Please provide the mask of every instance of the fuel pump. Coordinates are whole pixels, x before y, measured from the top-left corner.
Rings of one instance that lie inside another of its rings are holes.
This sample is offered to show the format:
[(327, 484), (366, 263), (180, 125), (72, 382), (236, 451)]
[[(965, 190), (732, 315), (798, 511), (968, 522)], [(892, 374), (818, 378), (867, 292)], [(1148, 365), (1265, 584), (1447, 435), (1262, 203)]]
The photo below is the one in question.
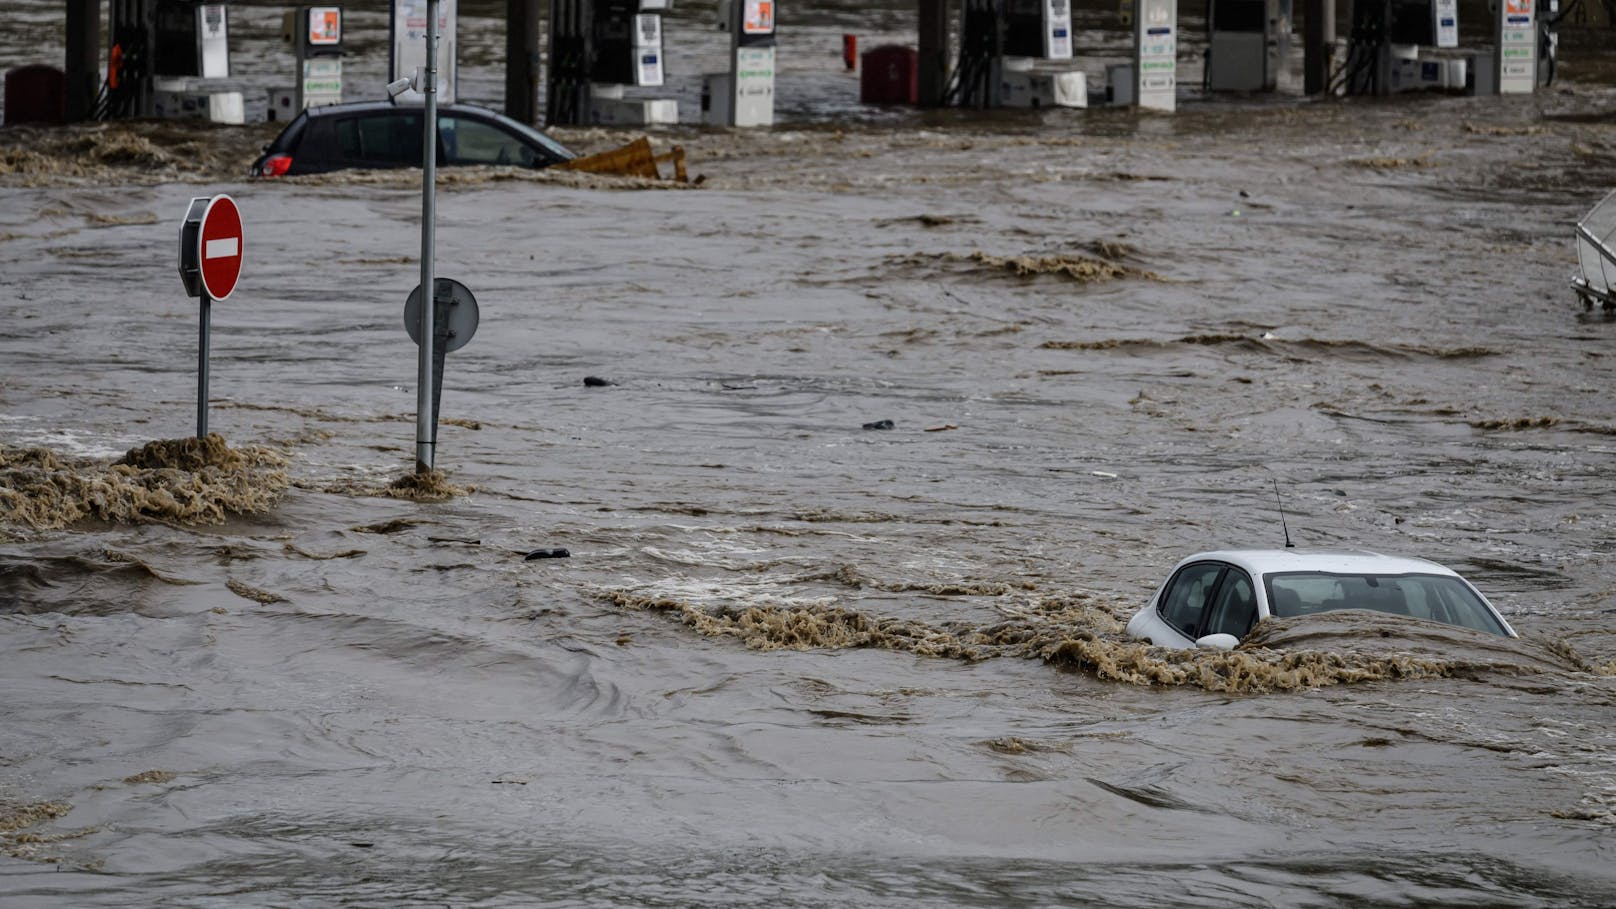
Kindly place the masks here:
[(629, 99), (624, 97), (624, 87), (656, 87), (664, 84), (664, 54), (662, 14), (671, 7), (671, 0), (595, 0), (592, 11), (589, 44), (590, 120), (596, 124), (640, 126), (678, 122), (677, 102), (671, 99)]
[(338, 7), (302, 7), (291, 14), (294, 21), (294, 50), (299, 76), (297, 85), (296, 110), (341, 103), (343, 86), (342, 54), (343, 50), (342, 9)]
[(672, 0), (550, 0), (546, 118), (551, 125), (647, 125), (678, 122), (677, 102), (670, 99), (625, 99), (624, 88), (631, 86), (661, 86), (665, 81), (662, 14), (672, 8)]
[(1284, 72), (1289, 51), (1292, 19), (1292, 0), (1210, 0), (1208, 48), (1205, 75), (1205, 87), (1212, 91), (1275, 91), (1280, 74)]
[(640, 86), (662, 86), (664, 79), (662, 22), (660, 13), (668, 8), (667, 0), (607, 0), (596, 3), (593, 24), (593, 62), (591, 72), (592, 80), (598, 83)]
[(776, 56), (776, 7), (773, 0), (720, 0), (718, 11), (718, 27), (730, 34), (729, 72), (705, 75), (702, 97), (703, 122), (711, 125), (741, 127), (772, 125), (774, 120), (774, 91)]
[(1535, 0), (1501, 0), (1496, 11), (1497, 56), (1495, 66), (1497, 91), (1502, 94), (1534, 92), (1539, 80), (1539, 45), (1543, 37), (1537, 22), (1540, 18)]
[(1452, 49), (1458, 46), (1458, 0), (1361, 0), (1353, 5), (1347, 58), (1342, 72), (1334, 81), (1349, 95), (1384, 95), (1403, 91), (1436, 89), (1463, 90), (1478, 73), (1471, 71), (1469, 59), (1422, 55), (1422, 48)]
[(1071, 0), (966, 0), (961, 15), (960, 55), (953, 87), (945, 96), (945, 103), (980, 108), (1012, 106), (1023, 107), (1067, 106), (1084, 107), (1087, 103), (1086, 75), (1079, 68), (1061, 68), (1059, 61), (1071, 61), (1073, 52)]
[(110, 0), (108, 72), (104, 90), (96, 111), (98, 118), (159, 117), (200, 117), (228, 123), (244, 122), (241, 93), (223, 82), (230, 76), (228, 37), (228, 7), (223, 3), (205, 3), (194, 0)]
[(1070, 59), (1073, 54), (1071, 0), (1005, 0), (1004, 54), (1009, 56), (1050, 59)]

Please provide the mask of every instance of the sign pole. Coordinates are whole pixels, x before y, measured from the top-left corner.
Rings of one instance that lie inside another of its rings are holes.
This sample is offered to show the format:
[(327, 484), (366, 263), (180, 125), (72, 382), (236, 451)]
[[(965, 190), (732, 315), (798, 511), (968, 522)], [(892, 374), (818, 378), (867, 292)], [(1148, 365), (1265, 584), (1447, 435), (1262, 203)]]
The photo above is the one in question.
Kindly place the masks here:
[(436, 113), (436, 86), (439, 0), (427, 0), (426, 66), (421, 90), (424, 96), (423, 182), (421, 275), (420, 284), (423, 299), (420, 307), (417, 422), (416, 431), (416, 474), (425, 474), (432, 471), (434, 463), (435, 424), (431, 398), (434, 381), (434, 324), (436, 292), (434, 274), (435, 160), (437, 132)]
[(208, 411), (209, 391), (208, 387), (211, 308), (212, 299), (205, 290), (200, 297), (200, 313), (197, 412), (197, 439), (204, 442), (208, 434)]

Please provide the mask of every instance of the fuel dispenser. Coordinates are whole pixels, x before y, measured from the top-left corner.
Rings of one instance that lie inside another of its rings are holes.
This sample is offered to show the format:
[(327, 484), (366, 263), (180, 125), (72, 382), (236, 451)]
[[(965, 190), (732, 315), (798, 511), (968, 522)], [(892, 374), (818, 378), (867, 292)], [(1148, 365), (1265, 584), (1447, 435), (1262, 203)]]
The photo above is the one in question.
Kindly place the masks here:
[(1535, 0), (1500, 0), (1497, 10), (1496, 31), (1496, 45), (1497, 55), (1494, 61), (1495, 85), (1500, 94), (1533, 92), (1539, 80), (1538, 44), (1543, 37), (1536, 22)]
[(1087, 107), (1086, 74), (1080, 69), (1051, 64), (1047, 61), (1070, 61), (1073, 57), (1072, 12), (1070, 0), (1006, 0), (1002, 70), (1000, 74), (998, 103), (1004, 106), (1036, 108), (1050, 106)]
[(293, 48), (298, 76), (294, 89), (271, 89), (268, 120), (289, 119), (303, 109), (341, 103), (343, 87), (342, 55), (343, 51), (343, 12), (341, 7), (328, 6), (324, 7), (303, 7), (287, 13), (283, 19), (282, 40)]
[(730, 34), (729, 72), (705, 75), (702, 96), (702, 120), (707, 125), (738, 127), (769, 126), (774, 123), (774, 92), (776, 53), (775, 3), (771, 0), (720, 0), (718, 11), (718, 27)]
[(546, 83), (546, 117), (550, 124), (579, 126), (589, 124), (642, 126), (678, 122), (677, 102), (670, 99), (625, 99), (625, 88), (662, 86), (665, 80), (662, 14), (672, 8), (672, 0), (549, 0), (549, 62)]
[(1070, 0), (966, 0), (961, 15), (960, 55), (954, 89), (944, 99), (966, 107), (1085, 107), (1088, 101), (1084, 71), (1060, 64), (1073, 58), (1072, 11)]
[(1120, 8), (1122, 21), (1132, 29), (1134, 59), (1132, 63), (1108, 65), (1106, 73), (1106, 103), (1116, 106), (1131, 106), (1168, 112), (1176, 110), (1177, 78), (1177, 0), (1121, 0)]
[(1004, 54), (1008, 56), (1050, 59), (1070, 59), (1073, 54), (1071, 0), (1007, 0), (1005, 11)]
[(1213, 91), (1274, 91), (1284, 70), (1289, 52), (1292, 21), (1292, 0), (1210, 0), (1209, 31), (1205, 78), (1206, 89)]
[(591, 71), (591, 79), (598, 83), (638, 86), (662, 86), (664, 81), (662, 20), (661, 13), (670, 7), (667, 0), (607, 0), (596, 4), (593, 26), (594, 59)]
[(665, 83), (662, 14), (671, 8), (671, 0), (595, 0), (590, 31), (590, 120), (595, 124), (643, 126), (678, 123), (677, 102), (671, 99), (630, 99), (623, 96), (626, 87), (658, 87)]
[(1134, 44), (1135, 68), (1132, 81), (1133, 103), (1138, 107), (1168, 112), (1176, 110), (1177, 24), (1177, 0), (1138, 0), (1137, 13), (1134, 19)]
[(96, 110), (98, 118), (167, 117), (198, 117), (224, 123), (244, 123), (242, 93), (229, 83), (228, 8), (224, 3), (205, 3), (194, 0), (111, 0), (109, 23), (110, 46), (105, 90)]
[(1422, 55), (1422, 48), (1453, 49), (1458, 47), (1458, 0), (1374, 0), (1354, 3), (1347, 58), (1340, 82), (1345, 93), (1383, 95), (1406, 91), (1435, 89), (1489, 93), (1486, 76), (1466, 58), (1459, 56)]
[(342, 55), (343, 51), (342, 12), (341, 7), (303, 7), (296, 12), (297, 36), (296, 53), (299, 75), (297, 104), (300, 109), (341, 103), (343, 86)]

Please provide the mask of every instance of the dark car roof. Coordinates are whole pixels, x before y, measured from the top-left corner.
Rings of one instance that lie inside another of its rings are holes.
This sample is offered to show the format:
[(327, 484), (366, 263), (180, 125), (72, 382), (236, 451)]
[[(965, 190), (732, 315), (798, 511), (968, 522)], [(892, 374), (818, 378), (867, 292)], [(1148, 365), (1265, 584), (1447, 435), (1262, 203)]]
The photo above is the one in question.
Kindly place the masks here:
[[(422, 105), (410, 104), (396, 104), (388, 99), (349, 102), (308, 108), (302, 112), (310, 117), (319, 117), (360, 112), (385, 111), (396, 109), (424, 109)], [(502, 118), (501, 114), (493, 110), (479, 105), (457, 102), (448, 104), (440, 103), (436, 108), (441, 112), (474, 112)]]

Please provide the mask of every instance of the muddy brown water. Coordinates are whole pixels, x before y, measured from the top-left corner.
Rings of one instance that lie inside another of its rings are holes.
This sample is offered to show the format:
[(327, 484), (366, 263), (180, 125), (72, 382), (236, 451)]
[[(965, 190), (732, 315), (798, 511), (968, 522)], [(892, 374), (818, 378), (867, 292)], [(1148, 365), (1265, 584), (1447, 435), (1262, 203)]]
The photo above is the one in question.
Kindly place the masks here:
[[(1616, 183), (1616, 90), (1574, 80), (1528, 99), (1416, 97), (1331, 103), (1193, 98), (1173, 118), (1100, 110), (992, 116), (907, 115), (843, 124), (810, 96), (780, 129), (737, 135), (684, 128), (655, 138), (686, 147), (701, 188), (671, 189), (576, 175), (446, 171), (439, 201), (438, 268), (479, 295), (479, 335), (448, 358), (437, 480), (427, 490), (394, 488), (412, 464), (416, 366), (401, 310), (418, 273), (419, 172), (247, 182), (239, 174), (267, 130), (144, 125), (0, 131), (0, 492), (0, 906), (661, 905), (1605, 906), (1616, 902), (1616, 400), (1616, 324), (1572, 300), (1570, 223)], [(1120, 627), (1183, 554), (1221, 546), (1281, 545), (1274, 479), (1298, 544), (1422, 555), (1459, 568), (1501, 607), (1521, 641), (1350, 614), (1264, 626), (1232, 655), (1171, 654), (1124, 640)], [(232, 193), (246, 220), (248, 264), (234, 298), (214, 306), (210, 446), (147, 446), (194, 429), (196, 310), (175, 275), (174, 229), (189, 197)], [(608, 147), (620, 133), (559, 131), (579, 148)], [(571, 558), (523, 561), (539, 547), (566, 547)]]

